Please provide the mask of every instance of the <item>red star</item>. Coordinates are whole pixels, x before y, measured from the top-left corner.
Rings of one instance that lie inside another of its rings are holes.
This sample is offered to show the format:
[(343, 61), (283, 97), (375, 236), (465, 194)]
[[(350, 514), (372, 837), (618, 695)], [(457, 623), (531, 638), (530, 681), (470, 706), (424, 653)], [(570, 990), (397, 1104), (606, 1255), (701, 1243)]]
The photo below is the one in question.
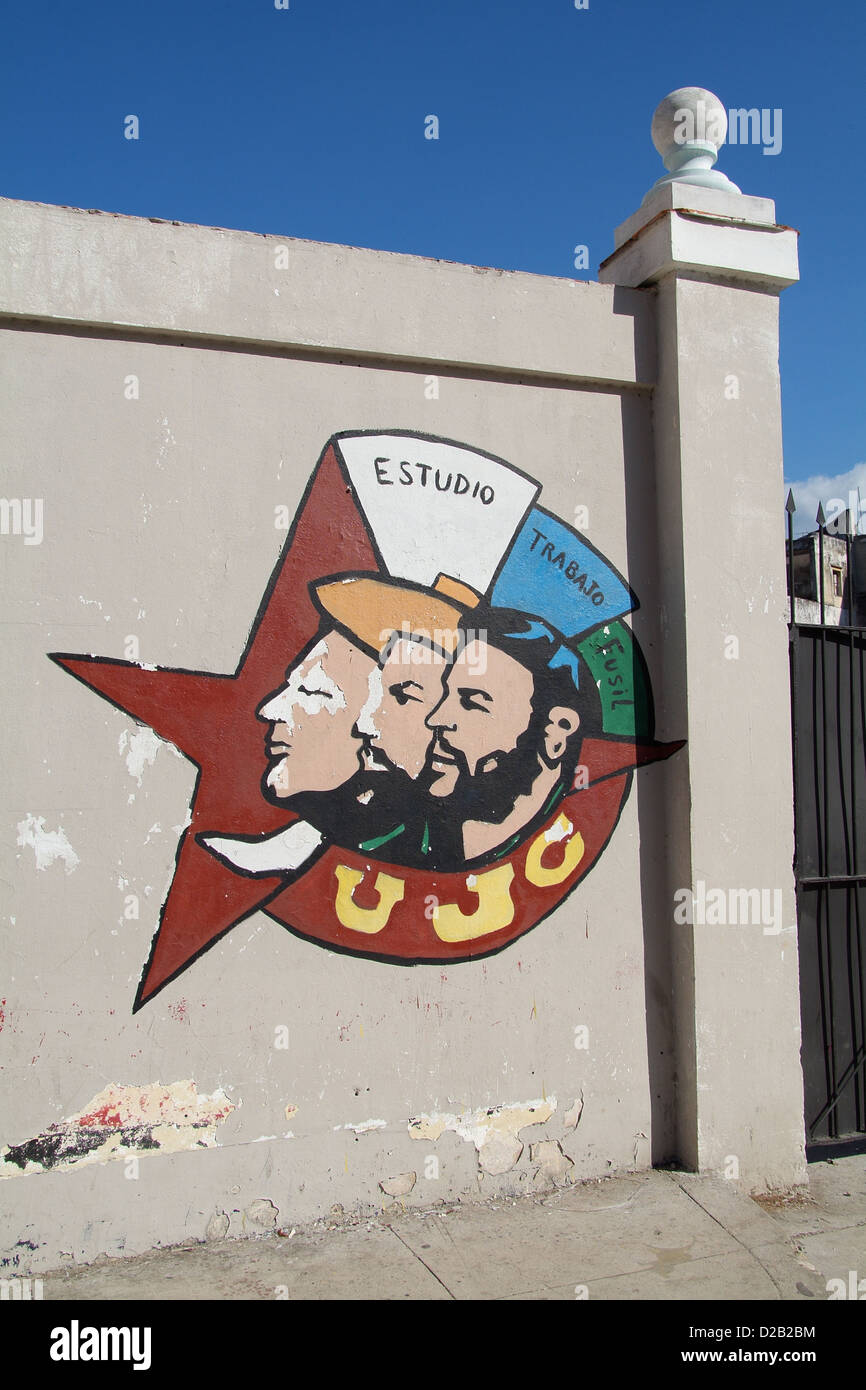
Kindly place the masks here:
[(286, 885), (282, 876), (252, 879), (237, 875), (194, 841), (200, 831), (253, 835), (277, 830), (293, 817), (265, 800), (260, 786), (264, 765), (264, 727), (254, 714), (264, 697), (282, 683), (286, 668), (318, 629), (319, 616), (310, 599), (307, 584), (327, 573), (378, 569), (373, 547), (335, 456), (329, 446), (318, 465), (257, 614), (245, 652), (234, 676), (162, 668), (147, 670), (136, 664), (94, 657), (52, 654), (52, 659), (85, 684), (181, 750), (199, 769), (191, 807), (191, 821), (178, 846), (175, 872), (134, 1006), (135, 1011), (232, 927), (255, 911)]
[[(134, 1012), (183, 971), (226, 932), (286, 889), (284, 876), (248, 878), (235, 873), (196, 842), (198, 832), (248, 836), (274, 832), (296, 816), (266, 801), (260, 788), (264, 766), (264, 727), (254, 714), (266, 695), (282, 684), (286, 669), (319, 628), (319, 616), (309, 597), (308, 585), (327, 574), (378, 569), (373, 545), (334, 452), (329, 445), (317, 466), (255, 619), (247, 647), (233, 676), (164, 668), (147, 670), (136, 664), (90, 656), (50, 654), (54, 661), (110, 702), (176, 746), (198, 769), (189, 825), (179, 841), (175, 872), (134, 1005)], [(642, 763), (668, 756), (681, 744), (661, 745), (608, 738), (585, 741), (582, 757), (594, 782), (620, 774)]]

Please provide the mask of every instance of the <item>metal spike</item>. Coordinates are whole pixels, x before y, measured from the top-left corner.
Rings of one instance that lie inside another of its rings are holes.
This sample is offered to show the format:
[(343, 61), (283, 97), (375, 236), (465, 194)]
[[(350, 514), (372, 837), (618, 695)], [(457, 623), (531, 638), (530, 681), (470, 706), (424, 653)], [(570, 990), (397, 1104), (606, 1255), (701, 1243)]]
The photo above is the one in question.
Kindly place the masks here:
[(785, 506), (786, 511), (791, 515), (796, 511), (796, 504), (794, 498), (792, 489), (789, 490)]
[(823, 504), (819, 503), (816, 519), (819, 526), (823, 527), (826, 522), (826, 515), (824, 511)]

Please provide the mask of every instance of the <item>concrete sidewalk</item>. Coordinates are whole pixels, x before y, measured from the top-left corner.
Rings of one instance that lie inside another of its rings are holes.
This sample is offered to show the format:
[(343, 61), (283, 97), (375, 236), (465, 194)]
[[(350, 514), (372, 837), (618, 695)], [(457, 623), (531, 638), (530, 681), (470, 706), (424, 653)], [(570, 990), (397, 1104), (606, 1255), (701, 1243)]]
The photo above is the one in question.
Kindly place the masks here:
[(808, 1195), (754, 1200), (739, 1193), (731, 1182), (671, 1171), (654, 1171), (581, 1184), (511, 1201), (458, 1205), (405, 1213), (392, 1209), (379, 1216), (251, 1239), (208, 1241), (42, 1275), (45, 1299), (96, 1300), (273, 1300), (575, 1300), (827, 1300), (829, 1279), (866, 1278), (866, 1155), (810, 1165)]

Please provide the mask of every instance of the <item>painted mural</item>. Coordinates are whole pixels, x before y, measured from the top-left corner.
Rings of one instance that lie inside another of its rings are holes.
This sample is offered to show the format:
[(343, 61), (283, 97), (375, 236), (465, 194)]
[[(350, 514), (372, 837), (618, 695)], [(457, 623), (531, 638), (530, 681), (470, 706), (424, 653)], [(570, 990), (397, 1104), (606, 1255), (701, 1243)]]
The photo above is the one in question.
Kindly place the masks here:
[(309, 942), (395, 964), (467, 960), (501, 950), (542, 921), (584, 878), (608, 844), (638, 766), (671, 755), (680, 745), (655, 742), (650, 685), (642, 655), (625, 619), (638, 602), (619, 574), (578, 531), (540, 506), (540, 485), (526, 473), (476, 447), (412, 432), (341, 432), (328, 442), (309, 483), (234, 675), (216, 675), (71, 654), (51, 654), (60, 666), (184, 753), (199, 769), (187, 827), (179, 842), (175, 872), (134, 1005), (138, 1009), (238, 922), (259, 910)]

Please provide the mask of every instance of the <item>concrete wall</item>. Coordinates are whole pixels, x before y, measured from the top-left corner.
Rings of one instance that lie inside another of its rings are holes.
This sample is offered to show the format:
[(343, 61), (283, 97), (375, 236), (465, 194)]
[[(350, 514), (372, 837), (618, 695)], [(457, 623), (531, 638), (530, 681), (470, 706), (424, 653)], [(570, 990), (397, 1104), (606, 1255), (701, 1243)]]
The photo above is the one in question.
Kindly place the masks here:
[[(3, 495), (11, 503), (0, 546), (6, 601), (3, 856), (6, 987), (2, 1003), (4, 1260), (21, 1271), (210, 1235), (251, 1233), (399, 1200), (412, 1205), (517, 1192), (680, 1157), (714, 1171), (739, 1152), (747, 1187), (785, 1185), (803, 1178), (795, 943), (790, 930), (790, 770), (782, 758), (787, 706), (768, 749), (748, 738), (737, 765), (751, 767), (749, 790), (731, 784), (722, 744), (707, 728), (752, 680), (752, 710), (784, 690), (784, 552), (770, 575), (729, 576), (745, 649), (736, 675), (722, 655), (724, 633), (687, 627), (683, 594), (720, 581), (723, 554), (683, 560), (674, 541), (700, 496), (662, 504), (672, 489), (664, 393), (685, 392), (699, 417), (710, 368), (663, 288), (578, 283), (248, 234), (5, 202), (0, 209), (8, 255), (0, 272)], [(639, 770), (607, 847), (573, 893), (508, 948), (478, 959), (399, 965), (327, 949), (254, 910), (135, 1013), (131, 1011), (187, 822), (197, 774), (192, 761), (46, 658), (53, 651), (232, 675), (309, 479), (329, 437), (344, 430), (404, 430), (448, 438), (508, 461), (541, 484), (540, 505), (586, 534), (641, 600), (629, 621), (645, 657), (657, 707), (656, 742), (689, 740), (689, 748)], [(673, 890), (715, 872), (720, 882), (785, 890), (785, 965), (760, 923), (716, 930), (697, 966), (673, 917)], [(749, 430), (766, 407), (778, 431), (774, 295), (758, 293)], [(700, 836), (728, 842), (736, 818), (744, 842), (765, 817), (780, 825), (768, 857), (709, 862)], [(770, 1035), (782, 1080), (774, 1100), (735, 1092)], [(736, 554), (776, 541), (778, 520), (761, 532), (780, 450), (772, 437), (769, 479)], [(721, 973), (742, 996), (734, 1047), (726, 1040), (712, 981)], [(720, 1066), (716, 1111), (704, 1115), (695, 1038)], [(728, 787), (716, 827), (689, 823), (696, 776), (710, 801)], [(744, 292), (731, 287), (717, 323), (719, 342), (730, 336)], [(717, 313), (716, 290), (689, 285), (695, 321)], [(767, 461), (757, 449), (739, 492)]]

